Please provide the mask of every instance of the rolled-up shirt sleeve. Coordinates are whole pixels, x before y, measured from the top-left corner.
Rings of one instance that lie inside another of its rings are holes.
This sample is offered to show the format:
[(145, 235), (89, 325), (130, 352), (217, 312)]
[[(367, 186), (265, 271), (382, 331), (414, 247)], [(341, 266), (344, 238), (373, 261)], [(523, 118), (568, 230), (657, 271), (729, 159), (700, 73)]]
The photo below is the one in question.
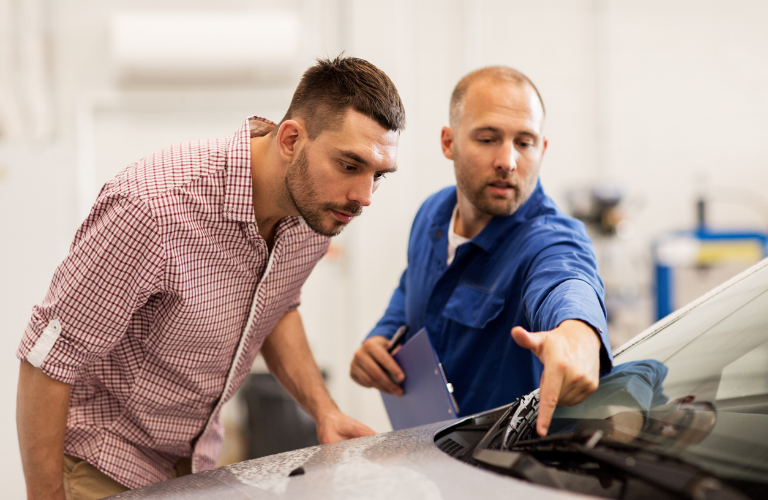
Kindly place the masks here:
[(536, 331), (550, 331), (564, 321), (570, 319), (579, 320), (591, 326), (600, 338), (602, 344), (601, 353), (601, 373), (607, 373), (612, 367), (612, 355), (607, 324), (607, 316), (603, 298), (603, 284), (597, 273), (597, 268), (589, 242), (582, 241), (582, 237), (578, 234), (570, 235), (566, 232), (566, 237), (561, 236), (560, 241), (546, 247), (536, 256), (525, 281), (525, 311), (532, 329)]
[(43, 372), (55, 379), (70, 384), (82, 377), (88, 365), (106, 355), (124, 335), (135, 311), (143, 306), (152, 295), (162, 290), (162, 277), (165, 258), (160, 234), (150, 209), (144, 202), (112, 192), (105, 188), (99, 196), (88, 217), (77, 232), (69, 253), (55, 272), (49, 289), (43, 301), (34, 307), (17, 352), (17, 357), (41, 368)]

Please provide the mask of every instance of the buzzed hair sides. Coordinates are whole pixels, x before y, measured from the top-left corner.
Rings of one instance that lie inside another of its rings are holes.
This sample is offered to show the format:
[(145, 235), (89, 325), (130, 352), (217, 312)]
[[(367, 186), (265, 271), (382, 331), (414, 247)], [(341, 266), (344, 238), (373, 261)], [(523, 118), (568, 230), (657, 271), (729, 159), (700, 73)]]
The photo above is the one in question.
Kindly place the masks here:
[(541, 104), (544, 115), (546, 115), (545, 107), (539, 91), (530, 79), (521, 72), (512, 68), (505, 66), (490, 66), (473, 71), (462, 78), (457, 84), (452, 93), (450, 103), (450, 126), (455, 129), (457, 126), (463, 111), (464, 102), (467, 91), (472, 84), (478, 81), (486, 80), (498, 83), (510, 83), (520, 86), (528, 85), (534, 90)]
[(294, 93), (290, 106), (281, 122), (298, 117), (303, 119), (309, 138), (314, 139), (324, 130), (338, 128), (347, 109), (352, 108), (374, 120), (386, 130), (401, 132), (405, 127), (405, 111), (396, 87), (387, 75), (374, 65), (363, 59), (340, 55), (332, 59), (318, 59), (316, 65), (309, 68), (303, 75)]

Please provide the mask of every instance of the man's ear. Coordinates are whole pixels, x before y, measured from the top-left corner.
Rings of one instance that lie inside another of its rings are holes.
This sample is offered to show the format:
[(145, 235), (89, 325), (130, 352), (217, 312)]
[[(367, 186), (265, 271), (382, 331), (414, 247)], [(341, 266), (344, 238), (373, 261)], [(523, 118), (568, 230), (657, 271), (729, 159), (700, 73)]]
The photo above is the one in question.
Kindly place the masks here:
[(454, 132), (451, 128), (447, 127), (443, 127), (441, 133), (441, 145), (443, 154), (448, 160), (453, 160), (453, 152)]
[(277, 148), (282, 159), (288, 163), (292, 161), (299, 149), (299, 145), (307, 136), (305, 127), (301, 119), (292, 120), (285, 120), (280, 126), (276, 134), (276, 140)]

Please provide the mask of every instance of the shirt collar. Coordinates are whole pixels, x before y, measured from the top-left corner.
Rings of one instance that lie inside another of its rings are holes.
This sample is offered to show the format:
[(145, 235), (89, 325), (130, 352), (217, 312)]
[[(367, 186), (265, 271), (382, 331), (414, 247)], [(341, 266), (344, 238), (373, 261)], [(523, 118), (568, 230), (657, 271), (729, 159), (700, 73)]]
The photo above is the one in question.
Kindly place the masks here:
[[(481, 232), (469, 241), (490, 254), (508, 236), (509, 232), (513, 230), (518, 226), (536, 215), (541, 202), (541, 198), (545, 196), (540, 179), (529, 197), (513, 214), (503, 217), (493, 217)], [(437, 211), (433, 219), (433, 235), (438, 228), (446, 228), (450, 221), (457, 199), (455, 190)]]
[(227, 150), (227, 175), (225, 191), (224, 214), (228, 219), (249, 223), (256, 222), (253, 210), (252, 177), (251, 170), (250, 138), (265, 136), (276, 126), (275, 122), (256, 116), (252, 116), (246, 120), (230, 140)]
[(455, 222), (458, 209), (458, 205), (456, 204), (453, 209), (447, 232), (449, 245), (454, 244), (457, 246), (462, 244), (470, 240), (470, 239), (456, 233), (454, 227), (455, 229)]
[[(227, 151), (227, 176), (225, 187), (224, 216), (231, 220), (248, 223), (256, 223), (253, 207), (252, 180), (250, 146), (250, 139), (254, 137), (261, 137), (271, 132), (276, 126), (275, 122), (256, 116), (252, 116), (245, 120), (243, 124), (231, 139)], [(308, 236), (316, 234), (306, 223), (302, 217), (286, 217), (279, 222), (275, 233), (277, 238), (289, 232), (298, 232)]]

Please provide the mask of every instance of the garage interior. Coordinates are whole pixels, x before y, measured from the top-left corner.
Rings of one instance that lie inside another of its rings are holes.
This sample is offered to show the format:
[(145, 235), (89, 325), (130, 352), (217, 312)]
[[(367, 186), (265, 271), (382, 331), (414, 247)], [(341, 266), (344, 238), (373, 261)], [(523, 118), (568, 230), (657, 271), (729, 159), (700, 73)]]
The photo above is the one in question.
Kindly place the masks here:
[[(362, 218), (338, 236), (303, 288), (301, 311), (313, 352), (340, 409), (381, 433), (391, 428), (379, 396), (354, 384), (348, 376), (351, 355), (382, 313), (406, 263), (405, 249), (413, 216), (426, 196), (453, 182), (453, 168), (439, 150), (440, 128), (448, 122), (448, 101), (453, 85), (468, 71), (497, 63), (517, 68), (535, 81), (546, 103), (549, 146), (540, 175), (546, 192), (567, 212), (585, 221), (594, 242), (606, 294), (612, 345), (620, 345), (660, 318), (764, 257), (768, 240), (768, 35), (768, 4), (761, 0), (549, 0), (531, 3), (515, 0), (288, 0), (277, 3), (264, 0), (0, 0), (0, 317), (4, 326), (0, 416), (3, 484), (8, 498), (23, 498), (24, 483), (15, 430), (15, 397), (18, 368), (14, 353), (33, 304), (42, 299), (53, 273), (102, 184), (131, 162), (172, 143), (231, 134), (253, 113), (279, 122), (301, 74), (316, 58), (343, 53), (365, 58), (383, 69), (397, 85), (408, 113), (408, 127), (401, 137), (397, 173), (387, 178)], [(228, 437), (221, 464), (278, 451), (279, 443), (255, 442), (248, 429), (275, 427), (274, 420), (294, 419), (294, 428), (313, 424), (283, 399), (258, 359), (251, 379), (224, 411)], [(253, 409), (270, 405), (289, 417), (261, 422)]]

